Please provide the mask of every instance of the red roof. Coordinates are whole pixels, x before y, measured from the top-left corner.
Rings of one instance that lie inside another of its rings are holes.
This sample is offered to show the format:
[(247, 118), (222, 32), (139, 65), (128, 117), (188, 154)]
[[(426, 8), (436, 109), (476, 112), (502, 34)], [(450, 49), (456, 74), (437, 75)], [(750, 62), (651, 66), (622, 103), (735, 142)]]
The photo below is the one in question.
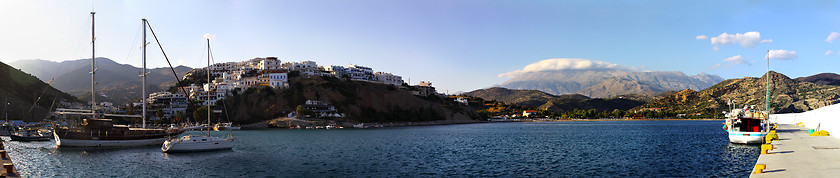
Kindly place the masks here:
[(530, 112), (528, 113), (533, 112), (538, 112), (535, 110), (525, 110), (525, 112)]

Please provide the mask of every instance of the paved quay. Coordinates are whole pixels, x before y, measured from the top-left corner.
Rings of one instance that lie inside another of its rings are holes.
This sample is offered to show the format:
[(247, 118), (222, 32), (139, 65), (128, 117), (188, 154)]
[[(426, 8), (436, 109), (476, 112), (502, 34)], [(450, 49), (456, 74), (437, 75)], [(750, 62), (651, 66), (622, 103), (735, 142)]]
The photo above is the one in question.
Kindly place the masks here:
[[(809, 136), (806, 128), (801, 128), (794, 125), (782, 124), (777, 127), (777, 133), (780, 139), (771, 143), (775, 149), (767, 152), (771, 154), (760, 155), (756, 163), (766, 165), (764, 173), (756, 174), (754, 170), (750, 176), (751, 178), (774, 177), (836, 177), (840, 176), (840, 139), (833, 136)], [(828, 133), (831, 134), (840, 134), (840, 133)]]
[(5, 145), (3, 143), (2, 139), (0, 139), (0, 164), (2, 164), (2, 168), (0, 168), (0, 177), (21, 177), (17, 174), (17, 170), (15, 169), (12, 161), (5, 149)]

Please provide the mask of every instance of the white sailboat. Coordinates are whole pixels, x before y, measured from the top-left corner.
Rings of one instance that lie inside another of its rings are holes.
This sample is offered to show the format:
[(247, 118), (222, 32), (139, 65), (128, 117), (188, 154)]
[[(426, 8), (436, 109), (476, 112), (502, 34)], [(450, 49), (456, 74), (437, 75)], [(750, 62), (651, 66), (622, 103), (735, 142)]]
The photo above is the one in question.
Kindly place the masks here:
[[(166, 140), (160, 149), (164, 152), (197, 152), (202, 151), (225, 150), (232, 149), (232, 144), (234, 139), (230, 133), (228, 138), (215, 137), (210, 135), (210, 126), (208, 129), (206, 135), (187, 135), (176, 139)], [(210, 39), (207, 37), (208, 60), (207, 75), (209, 84), (210, 81), (210, 43), (209, 45)], [(208, 113), (207, 114), (207, 122), (209, 126), (210, 124), (211, 111), (209, 102), (207, 102)]]

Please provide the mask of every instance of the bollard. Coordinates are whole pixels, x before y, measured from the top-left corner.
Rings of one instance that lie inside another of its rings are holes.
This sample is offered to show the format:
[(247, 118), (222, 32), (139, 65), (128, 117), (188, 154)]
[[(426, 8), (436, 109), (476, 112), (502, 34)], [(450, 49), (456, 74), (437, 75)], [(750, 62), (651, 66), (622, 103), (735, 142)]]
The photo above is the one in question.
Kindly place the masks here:
[(763, 173), (763, 170), (766, 169), (766, 165), (762, 164), (756, 164), (754, 173), (759, 174)]
[(10, 159), (7, 152), (5, 151), (7, 150), (0, 150), (0, 159), (4, 160), (8, 160)]
[(5, 172), (1, 174), (0, 175), (0, 176), (5, 177), (19, 177), (19, 176), (14, 168), (13, 164), (11, 163), (4, 163), (3, 166)]
[(773, 145), (769, 144), (762, 144), (761, 147), (761, 154), (771, 154), (769, 153), (767, 152), (773, 149)]

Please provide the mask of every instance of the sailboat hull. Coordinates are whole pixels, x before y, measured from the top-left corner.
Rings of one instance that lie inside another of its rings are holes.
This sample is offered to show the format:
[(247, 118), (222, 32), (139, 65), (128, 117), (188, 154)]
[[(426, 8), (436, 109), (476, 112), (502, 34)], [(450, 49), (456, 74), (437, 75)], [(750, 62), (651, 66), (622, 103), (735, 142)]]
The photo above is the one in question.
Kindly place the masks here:
[(135, 140), (89, 140), (71, 139), (61, 138), (56, 134), (54, 133), (56, 145), (60, 147), (116, 147), (137, 146), (158, 145), (163, 143), (167, 139), (165, 138), (137, 139)]
[(731, 143), (744, 144), (760, 144), (764, 143), (764, 139), (766, 135), (766, 133), (760, 132), (729, 132), (729, 139)]
[(177, 152), (198, 152), (207, 151), (224, 150), (228, 150), (232, 149), (232, 139), (224, 139), (216, 137), (204, 136), (200, 136), (190, 135), (178, 139), (168, 140), (163, 143), (161, 150), (168, 153)]

